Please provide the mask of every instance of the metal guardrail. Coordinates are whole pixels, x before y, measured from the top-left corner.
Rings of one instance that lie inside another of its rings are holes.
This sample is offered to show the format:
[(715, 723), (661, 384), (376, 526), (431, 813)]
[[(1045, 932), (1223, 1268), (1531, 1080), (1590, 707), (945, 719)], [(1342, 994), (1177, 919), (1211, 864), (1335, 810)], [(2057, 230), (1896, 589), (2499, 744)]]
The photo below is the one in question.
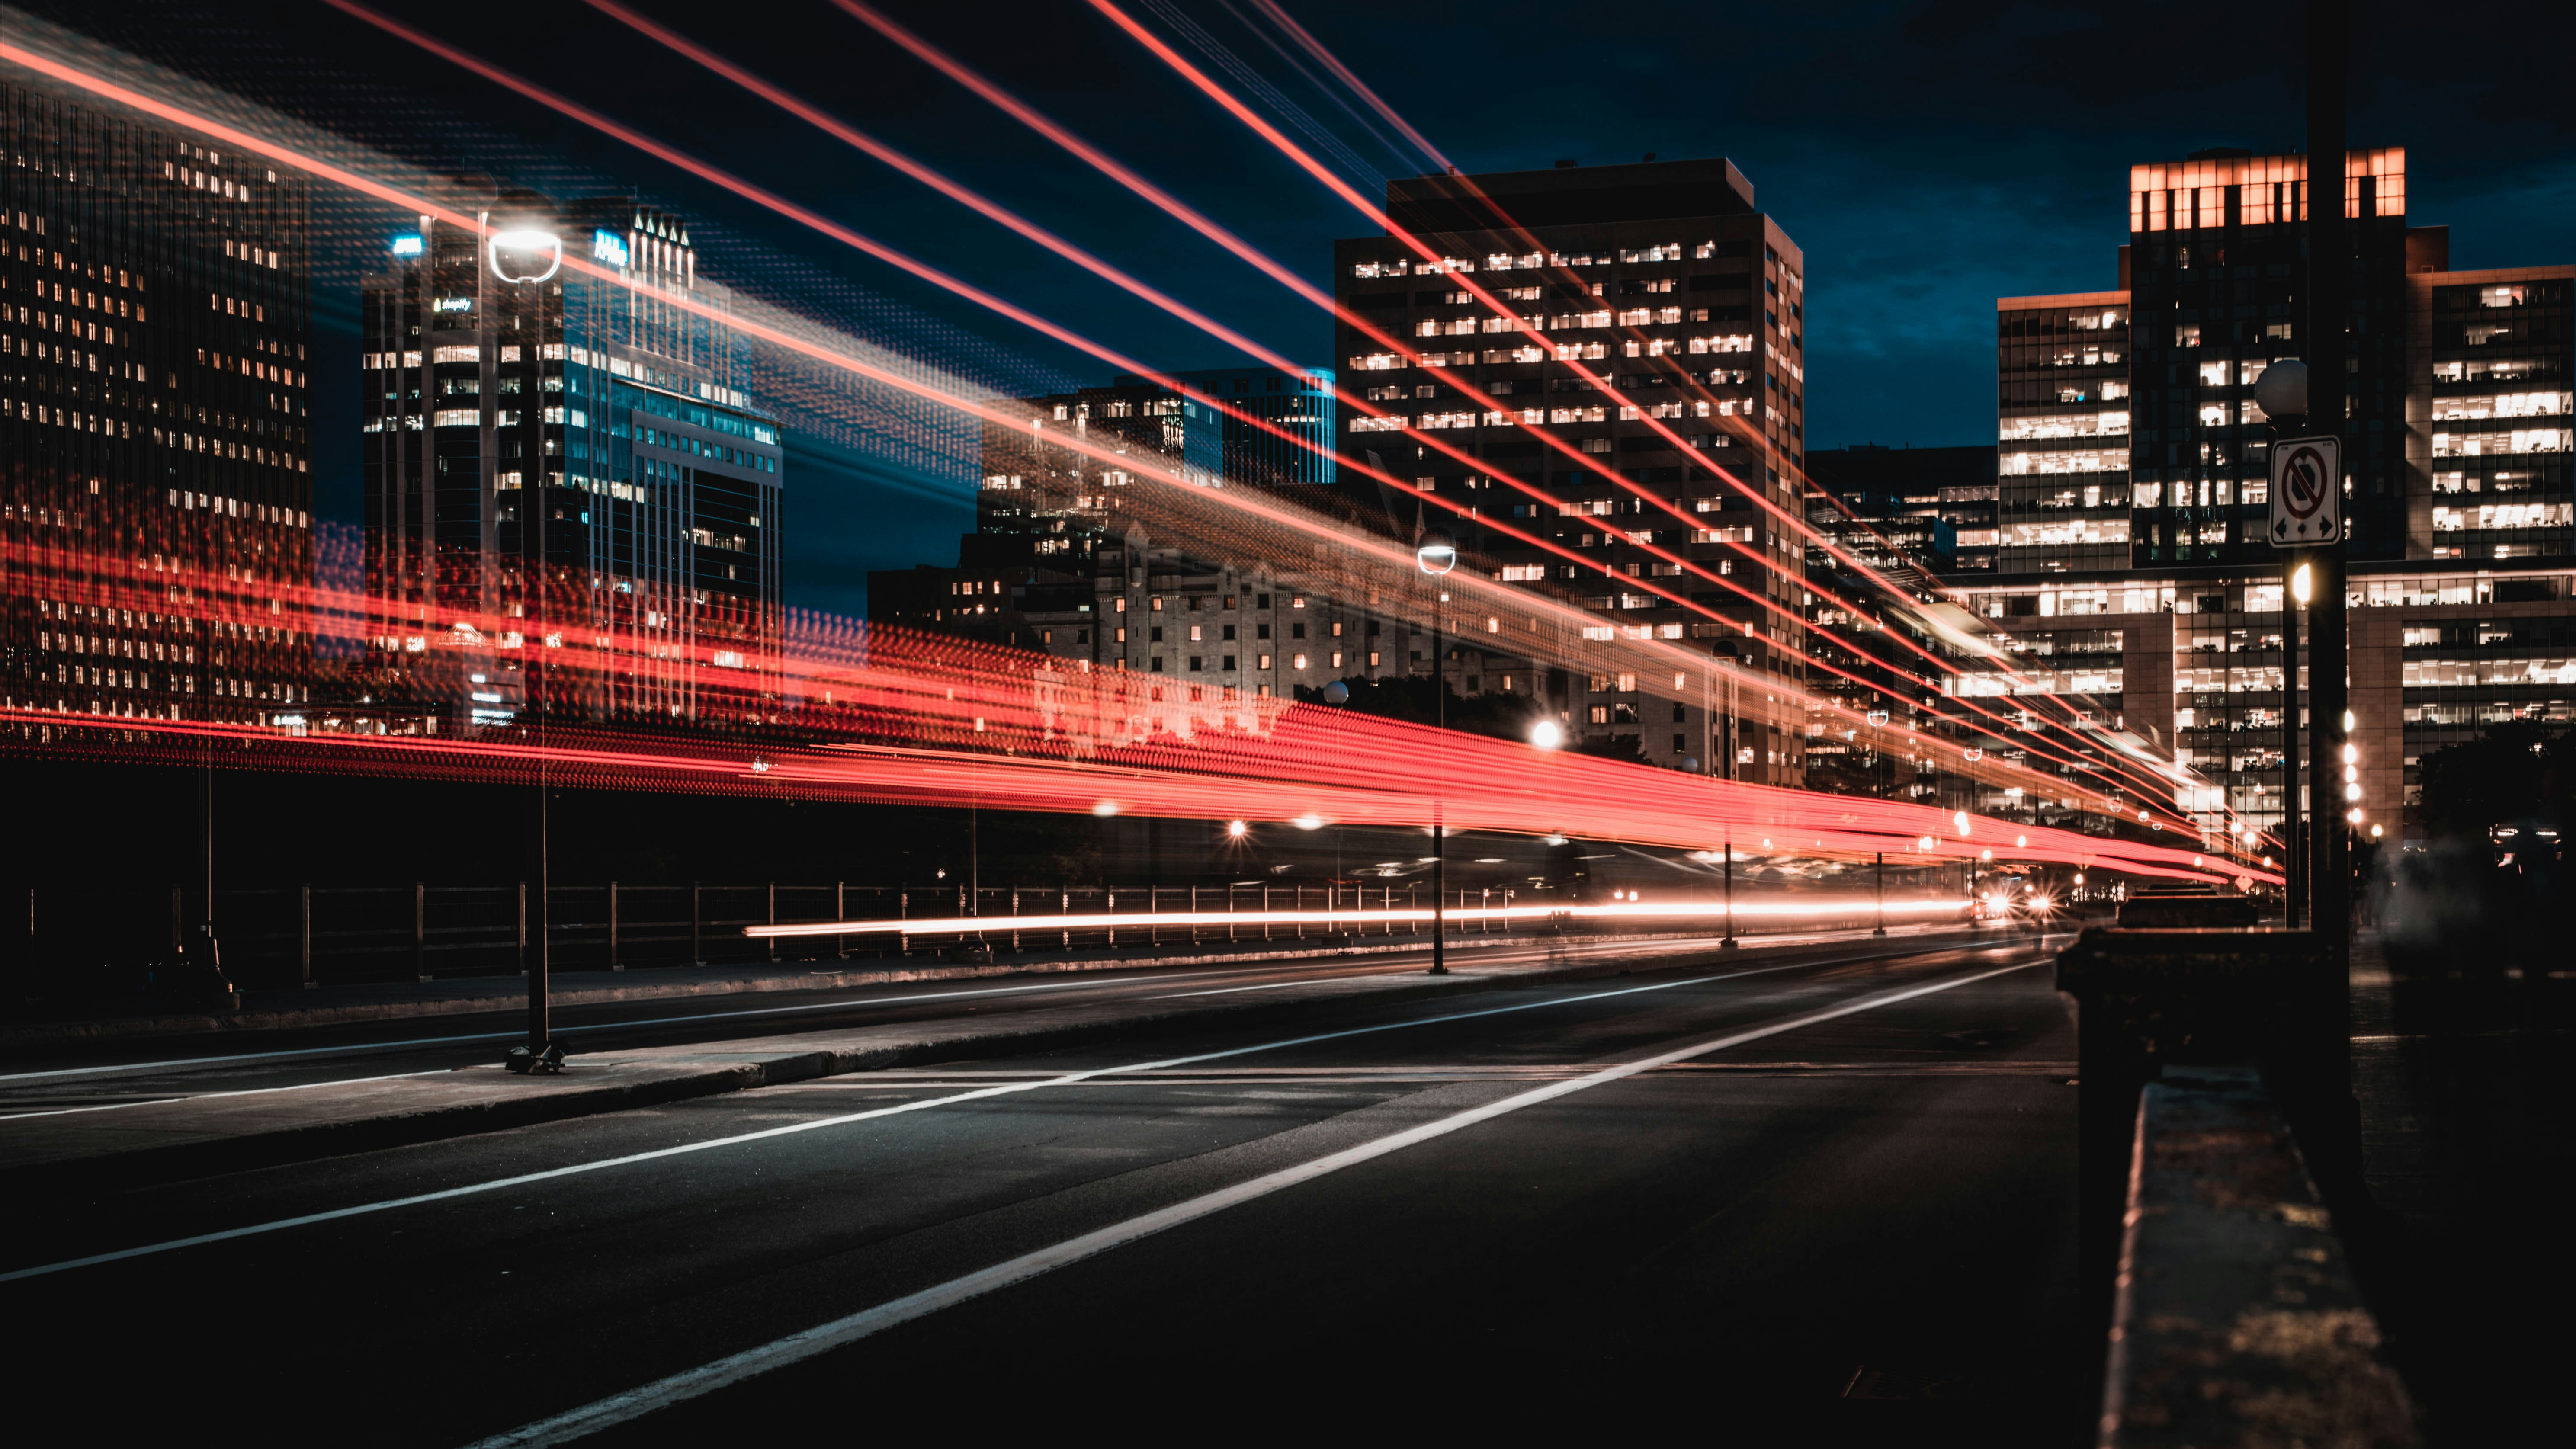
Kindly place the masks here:
[[(572, 971), (917, 956), (965, 947), (1001, 951), (1171, 948), (1428, 935), (1426, 922), (1248, 921), (1242, 924), (1132, 924), (1134, 915), (1428, 909), (1424, 885), (998, 886), (975, 891), (945, 883), (917, 886), (800, 882), (607, 883), (554, 887), (549, 896), (551, 967)], [(527, 883), (451, 884), (417, 881), (399, 885), (271, 887), (216, 891), (215, 918), (225, 971), (245, 987), (371, 983), (519, 973), (528, 965), (534, 912)], [(0, 958), (54, 985), (119, 989), (130, 969), (162, 957), (203, 918), (202, 894), (179, 889), (33, 888), (26, 891), (18, 940), (0, 940)], [(1450, 893), (1450, 930), (1465, 935), (1568, 928), (1504, 923), (1487, 912), (1559, 898), (1552, 893), (1472, 888)], [(886, 920), (956, 922), (955, 930), (748, 939), (744, 929), (764, 925)], [(1843, 917), (1744, 922), (1739, 934), (1868, 927), (1874, 917), (1858, 912)], [(1113, 927), (1017, 928), (1015, 917), (1114, 914), (1132, 922)], [(1648, 933), (1659, 927), (1590, 924), (1584, 934)]]

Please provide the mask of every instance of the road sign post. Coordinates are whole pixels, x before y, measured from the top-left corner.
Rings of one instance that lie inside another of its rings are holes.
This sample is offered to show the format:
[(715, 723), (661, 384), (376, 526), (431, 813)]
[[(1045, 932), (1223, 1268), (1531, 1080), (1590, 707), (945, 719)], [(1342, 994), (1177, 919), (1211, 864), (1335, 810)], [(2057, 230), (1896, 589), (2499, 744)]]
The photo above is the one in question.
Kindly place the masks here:
[(2291, 548), (2337, 542), (2342, 538), (2340, 440), (2332, 435), (2283, 440), (2271, 448), (2270, 540), (2276, 547)]

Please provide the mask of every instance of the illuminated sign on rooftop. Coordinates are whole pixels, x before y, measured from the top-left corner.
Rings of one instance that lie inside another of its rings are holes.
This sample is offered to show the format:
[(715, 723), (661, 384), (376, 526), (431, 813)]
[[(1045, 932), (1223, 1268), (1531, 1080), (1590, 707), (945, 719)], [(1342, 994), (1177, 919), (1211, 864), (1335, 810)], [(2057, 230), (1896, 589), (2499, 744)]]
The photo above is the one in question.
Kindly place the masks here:
[(391, 253), (396, 256), (421, 256), (424, 251), (424, 239), (418, 234), (404, 234), (393, 237), (390, 247)]
[(630, 250), (626, 241), (620, 234), (606, 229), (594, 230), (591, 253), (594, 259), (614, 267), (623, 268), (630, 266)]

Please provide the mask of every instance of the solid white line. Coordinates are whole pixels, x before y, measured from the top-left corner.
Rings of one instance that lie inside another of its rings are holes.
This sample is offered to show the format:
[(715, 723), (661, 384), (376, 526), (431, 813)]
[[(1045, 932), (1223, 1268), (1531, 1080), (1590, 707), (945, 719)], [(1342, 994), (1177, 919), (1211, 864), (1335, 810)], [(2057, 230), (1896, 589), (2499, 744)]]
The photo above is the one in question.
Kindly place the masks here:
[(1783, 971), (1910, 954), (1884, 952), (1846, 958), (1782, 963), (1734, 972), (1316, 1034), (1183, 1057), (1068, 1073), (1037, 1081), (1001, 1084), (956, 1094), (778, 1126), (757, 1131), (559, 1167), (452, 1188), (217, 1231), (0, 1273), (1, 1283), (446, 1200), (934, 1108), (1134, 1072), (1158, 1070), (1382, 1032), (1620, 997)]
[[(1245, 963), (1239, 966), (1151, 977), (1120, 976), (1106, 980), (1090, 978), (1072, 981), (858, 999), (622, 1021), (556, 1026), (560, 1033), (698, 1023), (740, 1018), (1035, 992), (1167, 984), (1176, 981), (1262, 970), (1294, 970), (1293, 963)], [(502, 1031), (136, 1063), (0, 1074), (0, 1082), (155, 1070), (334, 1054), (353, 1054), (424, 1046), (519, 1038), (523, 1030)], [(1460, 947), (1467, 950), (1489, 950), (1497, 954), (1477, 958), (1485, 965), (1540, 959), (1541, 953), (1515, 948)], [(1705, 948), (1701, 944), (1683, 943), (1642, 943), (1635, 948), (1642, 954), (1677, 954)], [(1764, 946), (1812, 943), (1830, 939), (1827, 935), (1759, 937)], [(1597, 954), (1618, 948), (1618, 941), (1568, 947), (1570, 954)], [(1153, 967), (1112, 969), (1152, 971)]]
[(568, 1442), (819, 1354), (1215, 1213), (1526, 1108), (1706, 1054), (2028, 968), (2032, 961), (1889, 993), (1698, 1042), (1515, 1095), (1138, 1216), (506, 1433), (475, 1442), (469, 1449), (501, 1449)]
[[(1419, 974), (1419, 967), (1401, 966), (1335, 976), (1306, 978), (1300, 980), (1168, 994), (1147, 998), (1152, 1000), (1173, 999), (1280, 989), (1317, 983), (1353, 979), (1362, 979), (1411, 971)], [(1474, 978), (1453, 975), (1449, 980), (1460, 981)]]
[(26, 1112), (0, 1115), (0, 1122), (52, 1116), (105, 1111), (178, 1102), (196, 1103), (223, 1098), (307, 1090), (323, 1087), (344, 1086), (446, 1073), (457, 1070), (453, 1068), (439, 1068), (413, 1072), (262, 1088), (153, 1098), (148, 1100)]

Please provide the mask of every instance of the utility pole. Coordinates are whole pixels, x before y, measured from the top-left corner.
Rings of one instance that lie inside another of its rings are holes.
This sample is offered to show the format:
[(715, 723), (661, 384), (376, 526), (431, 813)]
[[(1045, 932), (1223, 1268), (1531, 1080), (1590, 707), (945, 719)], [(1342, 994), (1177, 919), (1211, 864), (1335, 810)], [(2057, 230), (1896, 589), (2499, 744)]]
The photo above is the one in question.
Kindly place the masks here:
[(1876, 853), (1876, 924), (1872, 933), (1873, 937), (1883, 937), (1887, 935), (1884, 919), (1884, 854), (1883, 850)]
[(2283, 822), (2281, 836), (2284, 857), (2285, 929), (2298, 929), (2303, 915), (2301, 860), (2305, 853), (2300, 827), (2300, 717), (2298, 672), (2301, 595), (2310, 576), (2294, 563), (2284, 574), (2282, 607), (2283, 623)]
[[(1434, 872), (1433, 961), (1428, 974), (1448, 974), (1445, 962), (1445, 831), (1443, 822), (1445, 787), (1445, 759), (1436, 758), (1432, 820), (1432, 843)], [(1432, 641), (1435, 669), (1435, 726), (1445, 733), (1445, 658), (1440, 601), (1444, 596), (1435, 581), (1432, 626)], [(1435, 756), (1443, 755), (1444, 736), (1435, 736)]]
[(1433, 842), (1434, 890), (1433, 929), (1433, 960), (1429, 974), (1449, 974), (1445, 962), (1445, 832), (1442, 819), (1445, 782), (1445, 652), (1443, 629), (1444, 588), (1438, 583), (1457, 563), (1458, 547), (1447, 532), (1431, 530), (1417, 541), (1417, 566), (1431, 578), (1431, 640), (1434, 659), (1435, 725), (1442, 733), (1434, 738), (1434, 790), (1431, 829)]
[[(548, 1001), (550, 961), (550, 860), (548, 780), (544, 756), (549, 654), (546, 525), (549, 503), (542, 438), (546, 282), (561, 270), (561, 237), (522, 223), (521, 228), (498, 231), (489, 239), (487, 258), (495, 276), (510, 286), (512, 328), (522, 337), (517, 350), (527, 369), (519, 420), (526, 463), (517, 492), (520, 512), (522, 714), (537, 750), (535, 774), (533, 950), (528, 957), (527, 1040), (510, 1051), (504, 1063), (514, 1073), (556, 1073), (563, 1068), (563, 1051), (551, 1040)], [(524, 265), (505, 263), (505, 254)]]
[(1736, 920), (1733, 909), (1733, 856), (1730, 825), (1724, 834), (1724, 869), (1726, 934), (1721, 944), (1722, 949), (1736, 949), (1738, 945), (1736, 934)]
[[(2310, 0), (2308, 11), (2308, 229), (2305, 350), (2309, 366), (2309, 435), (2340, 437), (2346, 430), (2348, 297), (2351, 249), (2345, 212), (2347, 12), (2336, 0)], [(2313, 927), (2324, 936), (2342, 974), (2348, 956), (2350, 903), (2346, 824), (2327, 792), (2341, 777), (2339, 748), (2346, 703), (2344, 540), (2340, 537), (2310, 549), (2314, 597), (2310, 607), (2308, 781), (2316, 796), (2307, 812), (2310, 840), (2307, 878)], [(2341, 490), (2343, 479), (2328, 479), (2328, 488)]]

